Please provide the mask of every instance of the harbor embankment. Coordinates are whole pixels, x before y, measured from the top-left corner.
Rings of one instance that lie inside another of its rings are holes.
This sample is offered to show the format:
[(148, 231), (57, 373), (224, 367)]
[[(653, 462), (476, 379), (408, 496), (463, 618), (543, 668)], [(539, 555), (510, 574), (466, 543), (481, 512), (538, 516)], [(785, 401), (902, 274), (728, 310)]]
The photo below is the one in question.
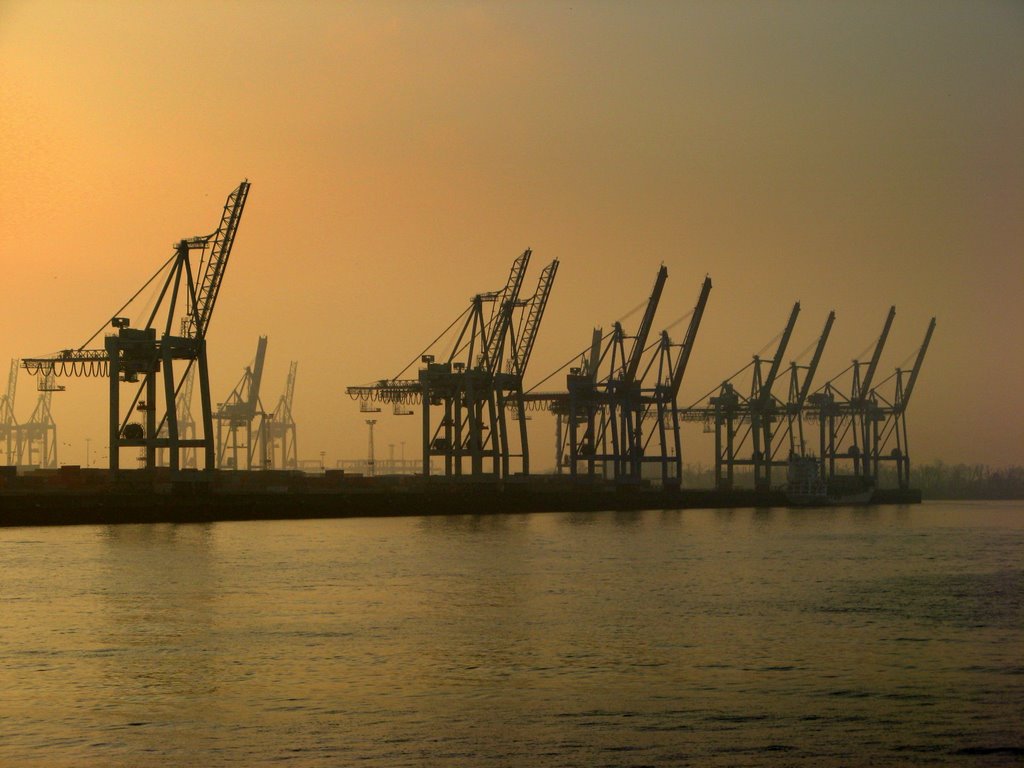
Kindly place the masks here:
[[(622, 486), (604, 482), (588, 482), (561, 476), (542, 476), (496, 482), (442, 477), (358, 477), (330, 471), (318, 476), (294, 472), (213, 472), (125, 471), (115, 477), (106, 471), (66, 467), (56, 472), (5, 478), (0, 491), (0, 526), (148, 523), (189, 523), (214, 521), (470, 514), (513, 514), (534, 512), (751, 507), (788, 507), (786, 495), (781, 491), (690, 489), (665, 489), (651, 485)], [(919, 503), (919, 491), (878, 489), (870, 503)]]

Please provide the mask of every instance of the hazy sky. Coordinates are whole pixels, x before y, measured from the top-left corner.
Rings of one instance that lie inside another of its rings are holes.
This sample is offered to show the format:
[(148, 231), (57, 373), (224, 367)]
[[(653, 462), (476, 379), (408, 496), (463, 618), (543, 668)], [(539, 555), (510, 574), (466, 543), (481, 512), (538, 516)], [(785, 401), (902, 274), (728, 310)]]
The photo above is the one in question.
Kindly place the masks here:
[[(171, 254), (174, 241), (214, 229), (226, 194), (246, 177), (253, 185), (209, 335), (215, 400), (224, 400), (252, 358), (259, 334), (270, 336), (263, 402), (273, 408), (292, 359), (300, 361), (296, 400), (300, 459), (362, 458), (366, 451), (367, 427), (344, 387), (392, 376), (464, 309), (473, 293), (502, 287), (513, 258), (533, 247), (532, 287), (542, 265), (557, 257), (561, 266), (526, 382), (535, 382), (587, 345), (593, 325), (607, 327), (646, 298), (662, 261), (670, 271), (656, 330), (690, 310), (706, 272), (715, 282), (681, 398), (687, 404), (740, 367), (779, 332), (795, 300), (804, 307), (790, 350), (798, 353), (816, 338), (830, 308), (838, 314), (821, 377), (837, 373), (876, 339), (890, 304), (898, 313), (881, 369), (887, 374), (916, 350), (932, 315), (939, 323), (909, 413), (913, 459), (1024, 464), (1024, 4), (1017, 2), (410, 2), (64, 2), (0, 0), (0, 250), (3, 260), (4, 310), (0, 315), (0, 361), (80, 346)], [(99, 445), (105, 435), (106, 391), (101, 380), (72, 380), (54, 399), (62, 463), (84, 463), (86, 436)], [(376, 429), (378, 458), (404, 440), (407, 458), (419, 451), (418, 420), (382, 413)], [(530, 423), (536, 465), (552, 465), (552, 423), (541, 417)], [(27, 419), (37, 393), (23, 372), (16, 410)], [(709, 463), (712, 455), (696, 429), (685, 460)]]

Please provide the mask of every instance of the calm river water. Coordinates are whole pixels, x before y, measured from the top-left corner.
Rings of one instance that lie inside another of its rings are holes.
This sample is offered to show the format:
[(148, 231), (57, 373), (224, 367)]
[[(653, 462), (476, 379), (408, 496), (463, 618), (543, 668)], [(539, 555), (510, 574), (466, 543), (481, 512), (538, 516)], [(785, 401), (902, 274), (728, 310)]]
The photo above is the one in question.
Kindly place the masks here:
[(283, 762), (297, 766), (756, 766), (1021, 765), (1024, 760), (1024, 503), (951, 503), (824, 510), (710, 510), (19, 529), (0, 529), (0, 765), (89, 766), (256, 765)]

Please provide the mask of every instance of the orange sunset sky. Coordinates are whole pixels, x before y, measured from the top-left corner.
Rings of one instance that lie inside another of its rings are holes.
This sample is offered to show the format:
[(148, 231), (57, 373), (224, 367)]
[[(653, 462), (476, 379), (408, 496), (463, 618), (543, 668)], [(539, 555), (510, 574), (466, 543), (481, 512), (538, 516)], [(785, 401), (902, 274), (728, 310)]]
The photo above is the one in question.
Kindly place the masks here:
[[(300, 459), (364, 457), (367, 427), (344, 387), (393, 376), (465, 308), (472, 294), (502, 287), (512, 260), (528, 246), (535, 250), (527, 287), (554, 257), (562, 262), (526, 382), (538, 381), (587, 345), (593, 326), (607, 327), (647, 298), (660, 263), (670, 272), (655, 331), (690, 311), (705, 273), (715, 284), (680, 399), (687, 405), (743, 365), (780, 331), (795, 300), (804, 308), (789, 351), (796, 355), (817, 338), (829, 309), (838, 315), (818, 381), (842, 370), (877, 338), (890, 304), (898, 310), (881, 369), (885, 375), (915, 352), (933, 314), (939, 323), (909, 413), (913, 460), (1024, 465), (1024, 3), (998, 2), (302, 2), (0, 0), (0, 250), (3, 266), (0, 361), (80, 346), (172, 253), (172, 242), (214, 229), (226, 194), (246, 177), (253, 185), (209, 335), (214, 400), (224, 400), (252, 358), (259, 334), (270, 337), (263, 403), (273, 409), (292, 359), (300, 361), (296, 400)], [(105, 436), (106, 390), (103, 381), (81, 379), (53, 397), (62, 463), (84, 463), (86, 437), (98, 456)], [(384, 413), (376, 430), (378, 459), (403, 441), (408, 459), (418, 454), (419, 422)], [(529, 425), (536, 467), (553, 466), (553, 422), (541, 416)], [(697, 426), (687, 443), (685, 461), (709, 464), (713, 455)], [(36, 396), (33, 379), (22, 372), (16, 412), (27, 419)]]

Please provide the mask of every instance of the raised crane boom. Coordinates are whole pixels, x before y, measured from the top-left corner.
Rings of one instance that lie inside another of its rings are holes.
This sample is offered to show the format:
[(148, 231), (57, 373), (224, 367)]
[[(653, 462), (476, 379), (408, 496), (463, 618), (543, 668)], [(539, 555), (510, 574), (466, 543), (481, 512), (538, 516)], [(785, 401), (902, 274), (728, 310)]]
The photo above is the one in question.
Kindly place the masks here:
[(646, 345), (667, 276), (668, 272), (666, 267), (662, 265), (659, 270), (654, 287), (639, 327), (623, 378), (623, 383), (630, 384), (635, 380)]
[(183, 336), (191, 338), (205, 338), (205, 337), (230, 255), (234, 239), (247, 197), (250, 185), (248, 181), (242, 181), (240, 185), (230, 193), (225, 203), (220, 224), (215, 232), (207, 236), (194, 238), (186, 241), (188, 247), (210, 248), (209, 254), (205, 254), (200, 264), (201, 279), (190, 314), (183, 320)]
[(522, 334), (513, 361), (513, 373), (519, 376), (523, 376), (526, 370), (554, 281), (559, 263), (557, 258), (544, 268), (540, 276), (537, 290), (530, 302)]
[(289, 371), (287, 378), (285, 391), (282, 395), (274, 412), (274, 418), (275, 422), (291, 422), (292, 418), (292, 407), (295, 389), (295, 382), (297, 371), (297, 361), (291, 361)]
[(690, 322), (672, 376), (670, 394), (674, 400), (678, 395), (685, 372), (693, 347), (712, 285), (710, 277), (705, 277), (697, 303), (691, 316)]
[(825, 346), (835, 319), (835, 312), (831, 310), (826, 320), (825, 325), (814, 352), (804, 379), (803, 384), (799, 392), (795, 403), (798, 408), (803, 406), (807, 398)]
[(492, 312), (489, 331), (485, 351), (483, 364), (488, 373), (499, 373), (505, 343), (512, 317), (521, 289), (525, 273), (532, 253), (531, 249), (527, 249), (513, 263), (505, 288), (500, 293), (488, 295), (495, 303)]
[(267, 344), (267, 336), (260, 336), (258, 342), (257, 350), (251, 377), (248, 394), (248, 407), (250, 415), (255, 413), (259, 403), (259, 396), (264, 366)]
[(857, 394), (860, 399), (866, 398), (871, 390), (871, 386), (885, 344), (895, 316), (896, 310), (895, 306), (891, 306), (889, 311), (881, 334), (876, 345), (874, 352), (867, 371), (860, 384), (860, 390)]
[(768, 375), (762, 383), (758, 393), (758, 406), (766, 407), (771, 397), (772, 388), (776, 379), (797, 318), (800, 311), (800, 305), (797, 301), (793, 307), (792, 311), (782, 335)]
[(905, 410), (909, 402), (911, 396), (934, 330), (936, 325), (936, 319), (933, 317), (930, 322), (926, 332), (924, 340), (920, 348), (913, 368), (910, 377), (900, 400), (897, 404), (898, 411)]

